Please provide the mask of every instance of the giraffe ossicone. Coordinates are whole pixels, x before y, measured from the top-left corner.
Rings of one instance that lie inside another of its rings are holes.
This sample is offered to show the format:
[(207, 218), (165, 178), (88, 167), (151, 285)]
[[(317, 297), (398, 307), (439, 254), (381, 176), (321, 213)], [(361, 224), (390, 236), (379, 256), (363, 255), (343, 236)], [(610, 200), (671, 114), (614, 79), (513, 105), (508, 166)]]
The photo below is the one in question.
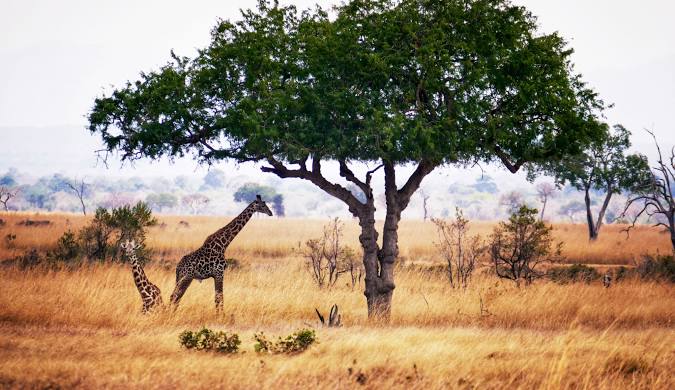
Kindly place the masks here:
[(223, 293), (223, 274), (227, 264), (225, 258), (225, 251), (231, 242), (251, 218), (254, 213), (258, 212), (272, 216), (272, 213), (260, 195), (256, 195), (256, 199), (252, 202), (235, 218), (225, 226), (206, 238), (202, 246), (196, 250), (184, 256), (179, 262), (176, 268), (176, 285), (171, 297), (171, 304), (177, 305), (194, 278), (201, 281), (213, 277), (215, 286), (215, 303), (218, 310), (222, 309)]

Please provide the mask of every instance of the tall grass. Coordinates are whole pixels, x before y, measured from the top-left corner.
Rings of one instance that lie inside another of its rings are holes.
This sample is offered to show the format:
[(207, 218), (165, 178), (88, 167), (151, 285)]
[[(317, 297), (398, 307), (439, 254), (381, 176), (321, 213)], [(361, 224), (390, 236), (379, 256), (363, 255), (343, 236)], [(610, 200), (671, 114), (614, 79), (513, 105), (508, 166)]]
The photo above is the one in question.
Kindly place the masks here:
[[(319, 289), (311, 279), (297, 250), (298, 243), (318, 234), (324, 220), (254, 219), (233, 243), (227, 254), (240, 258), (241, 267), (225, 271), (223, 313), (215, 312), (213, 281), (193, 282), (177, 309), (141, 315), (141, 299), (134, 285), (130, 269), (120, 264), (91, 264), (71, 270), (0, 268), (0, 387), (123, 388), (381, 388), (437, 389), (444, 388), (675, 388), (672, 369), (675, 365), (675, 290), (671, 284), (621, 281), (606, 290), (599, 282), (562, 285), (540, 281), (521, 289), (480, 269), (466, 289), (452, 289), (443, 274), (424, 267), (398, 267), (391, 323), (387, 325), (368, 323), (362, 284), (352, 289), (345, 277), (332, 289)], [(204, 217), (160, 217), (166, 226), (152, 229), (149, 244), (168, 264), (156, 261), (145, 268), (149, 279), (160, 287), (166, 302), (176, 281), (171, 262), (198, 245), (227, 219)], [(647, 251), (666, 248), (667, 240), (654, 229), (637, 229), (627, 241), (613, 225), (605, 228), (599, 242), (589, 246), (583, 226), (557, 225), (557, 238), (567, 242), (568, 256), (596, 263), (625, 263)], [(1, 246), (2, 259), (33, 247), (46, 250), (66, 228), (77, 229), (87, 221), (79, 216), (57, 214), (34, 216), (2, 214), (7, 223), (0, 234), (17, 234), (16, 248)], [(192, 352), (179, 347), (179, 332), (204, 326), (239, 333), (245, 353), (231, 356)], [(253, 334), (261, 330), (271, 337), (285, 335), (301, 327), (316, 327), (319, 344), (296, 356), (260, 356), (253, 352)], [(436, 262), (433, 246), (434, 234), (432, 224), (407, 220), (401, 226), (401, 249), (407, 263)], [(313, 308), (325, 311), (334, 303), (339, 305), (344, 326), (337, 329), (320, 327)], [(24, 218), (53, 220), (49, 227), (22, 227), (15, 223)], [(357, 226), (350, 221), (345, 228), (348, 242), (356, 248)], [(475, 224), (475, 230), (487, 235), (492, 224)], [(185, 219), (190, 227), (178, 224)]]
[[(564, 243), (563, 254), (569, 263), (610, 264), (631, 265), (645, 253), (668, 253), (672, 250), (669, 237), (658, 229), (650, 226), (637, 226), (628, 233), (624, 232), (626, 225), (605, 225), (597, 242), (589, 242), (585, 224), (554, 224), (554, 238)], [(292, 256), (298, 253), (298, 247), (308, 239), (317, 237), (327, 220), (313, 219), (280, 219), (263, 216), (255, 216), (233, 242), (228, 250), (228, 256), (240, 258), (276, 258)], [(60, 235), (67, 230), (77, 231), (88, 222), (89, 218), (74, 214), (58, 214), (0, 213), (0, 218), (6, 221), (5, 227), (0, 227), (0, 260), (10, 258), (33, 248), (43, 251), (53, 246)], [(182, 216), (158, 216), (159, 225), (150, 229), (148, 243), (155, 252), (157, 258), (173, 262), (178, 260), (182, 255), (200, 246), (207, 236), (230, 221), (230, 217)], [(403, 220), (400, 225), (399, 235), (401, 256), (404, 261), (421, 262), (431, 262), (440, 261), (433, 243), (437, 239), (433, 223), (416, 220)], [(359, 226), (355, 220), (346, 220), (344, 230), (346, 244), (358, 249)], [(480, 234), (485, 237), (490, 234), (495, 223), (487, 222), (471, 222), (471, 234)], [(17, 225), (25, 219), (50, 220), (52, 225), (36, 227)], [(12, 248), (6, 245), (4, 237), (11, 233), (17, 237)]]

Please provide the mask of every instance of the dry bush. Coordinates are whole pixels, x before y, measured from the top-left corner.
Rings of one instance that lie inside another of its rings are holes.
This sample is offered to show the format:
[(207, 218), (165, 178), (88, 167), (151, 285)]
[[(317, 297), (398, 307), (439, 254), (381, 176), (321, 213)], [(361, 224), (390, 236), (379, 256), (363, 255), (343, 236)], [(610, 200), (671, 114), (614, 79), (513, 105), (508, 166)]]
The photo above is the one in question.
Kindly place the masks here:
[(453, 288), (458, 287), (466, 288), (480, 258), (484, 253), (486, 248), (479, 235), (469, 236), (469, 220), (464, 217), (461, 210), (457, 207), (456, 212), (455, 219), (450, 222), (439, 219), (431, 218), (437, 229), (438, 241), (437, 246), (441, 255), (445, 260), (447, 264), (447, 273), (450, 284)]
[(356, 256), (354, 250), (348, 247), (343, 244), (343, 232), (344, 224), (337, 218), (336, 218), (323, 227), (323, 233), (322, 238), (306, 240), (305, 247), (303, 253), (306, 260), (306, 265), (314, 282), (320, 287), (331, 287), (336, 284), (340, 275), (349, 271), (352, 289), (361, 280), (361, 267), (357, 262)]

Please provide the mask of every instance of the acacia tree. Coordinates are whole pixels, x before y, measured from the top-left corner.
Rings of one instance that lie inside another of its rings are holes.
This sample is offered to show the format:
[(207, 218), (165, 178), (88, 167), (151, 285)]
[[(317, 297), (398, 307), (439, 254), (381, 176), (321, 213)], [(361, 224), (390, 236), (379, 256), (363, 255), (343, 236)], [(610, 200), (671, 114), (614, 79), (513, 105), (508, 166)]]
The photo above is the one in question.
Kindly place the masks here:
[(6, 186), (0, 186), (0, 202), (3, 206), (5, 211), (9, 211), (8, 202), (18, 194), (19, 190), (15, 188), (14, 189), (10, 187)]
[(548, 199), (554, 197), (555, 195), (556, 188), (554, 184), (547, 182), (541, 182), (536, 185), (537, 196), (542, 203), (542, 207), (539, 218), (542, 222), (544, 219), (544, 215)]
[[(283, 7), (261, 0), (256, 11), (244, 11), (240, 22), (220, 21), (213, 30), (211, 44), (192, 59), (172, 55), (172, 62), (97, 99), (89, 116), (89, 129), (101, 136), (108, 151), (119, 151), (123, 160), (191, 155), (207, 165), (224, 159), (263, 162), (263, 172), (308, 181), (344, 203), (359, 222), (365, 272), (365, 293), (370, 317), (389, 319), (394, 284), (394, 264), (398, 254), (398, 222), (424, 177), (443, 164), (499, 161), (512, 173), (525, 165), (580, 152), (600, 131), (597, 115), (604, 105), (571, 69), (570, 50), (558, 34), (538, 34), (535, 19), (525, 8), (512, 5), (508, 0), (445, 1), (417, 0), (354, 0), (335, 8), (334, 18), (319, 8), (299, 14), (294, 7)], [(375, 201), (370, 178), (377, 172), (383, 172), (386, 213), (381, 247), (375, 225)], [(341, 181), (329, 181), (323, 168), (326, 160), (338, 161)], [(347, 187), (351, 183), (365, 193), (365, 201), (360, 201)], [(408, 178), (400, 177), (400, 166), (414, 166)], [(361, 173), (353, 168), (358, 161), (373, 168)]]
[(89, 194), (90, 190), (89, 189), (89, 184), (85, 183), (84, 179), (81, 179), (78, 184), (77, 180), (69, 181), (71, 180), (65, 181), (65, 185), (74, 192), (80, 202), (83, 214), (86, 216), (86, 208), (84, 200)]
[[(584, 194), (586, 217), (590, 240), (596, 240), (604, 220), (605, 214), (613, 195), (632, 189), (635, 185), (644, 181), (649, 169), (645, 158), (638, 154), (626, 154), (626, 150), (630, 147), (630, 132), (622, 126), (616, 125), (612, 131), (606, 130), (603, 137), (592, 142), (582, 154), (567, 157), (553, 164), (548, 170), (555, 175), (557, 182), (561, 184), (568, 183)], [(597, 218), (593, 215), (591, 199), (591, 193), (594, 189), (598, 193), (604, 193), (604, 199), (598, 211)]]

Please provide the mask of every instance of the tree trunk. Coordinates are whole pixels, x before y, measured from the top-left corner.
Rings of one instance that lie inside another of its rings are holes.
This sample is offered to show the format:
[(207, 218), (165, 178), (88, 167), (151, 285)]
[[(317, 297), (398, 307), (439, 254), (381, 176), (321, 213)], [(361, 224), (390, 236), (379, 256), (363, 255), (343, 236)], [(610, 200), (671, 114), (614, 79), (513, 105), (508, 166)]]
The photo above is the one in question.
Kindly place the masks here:
[(597, 235), (594, 224), (593, 217), (591, 209), (591, 205), (590, 194), (589, 195), (590, 188), (586, 186), (585, 191), (585, 198), (586, 212), (587, 220), (589, 235), (589, 240), (593, 241), (597, 239)]
[(599, 232), (603, 223), (604, 217), (609, 204), (613, 194), (612, 191), (612, 187), (607, 187), (607, 193), (604, 200), (598, 215), (597, 221), (595, 225), (594, 233), (596, 240), (599, 235)]
[[(378, 234), (375, 228), (374, 208), (371, 208), (358, 215), (361, 232), (359, 238), (363, 252), (363, 262), (365, 270), (365, 289), (364, 294), (367, 300), (368, 318), (380, 318), (386, 321), (389, 319), (391, 310), (391, 299), (394, 287), (393, 280), (393, 274), (384, 272), (379, 256), (380, 251), (377, 244)], [(385, 282), (386, 276), (391, 276), (390, 284)]]
[(540, 221), (543, 221), (544, 217), (545, 210), (547, 202), (547, 198), (544, 198), (542, 208), (542, 210), (540, 214)]

